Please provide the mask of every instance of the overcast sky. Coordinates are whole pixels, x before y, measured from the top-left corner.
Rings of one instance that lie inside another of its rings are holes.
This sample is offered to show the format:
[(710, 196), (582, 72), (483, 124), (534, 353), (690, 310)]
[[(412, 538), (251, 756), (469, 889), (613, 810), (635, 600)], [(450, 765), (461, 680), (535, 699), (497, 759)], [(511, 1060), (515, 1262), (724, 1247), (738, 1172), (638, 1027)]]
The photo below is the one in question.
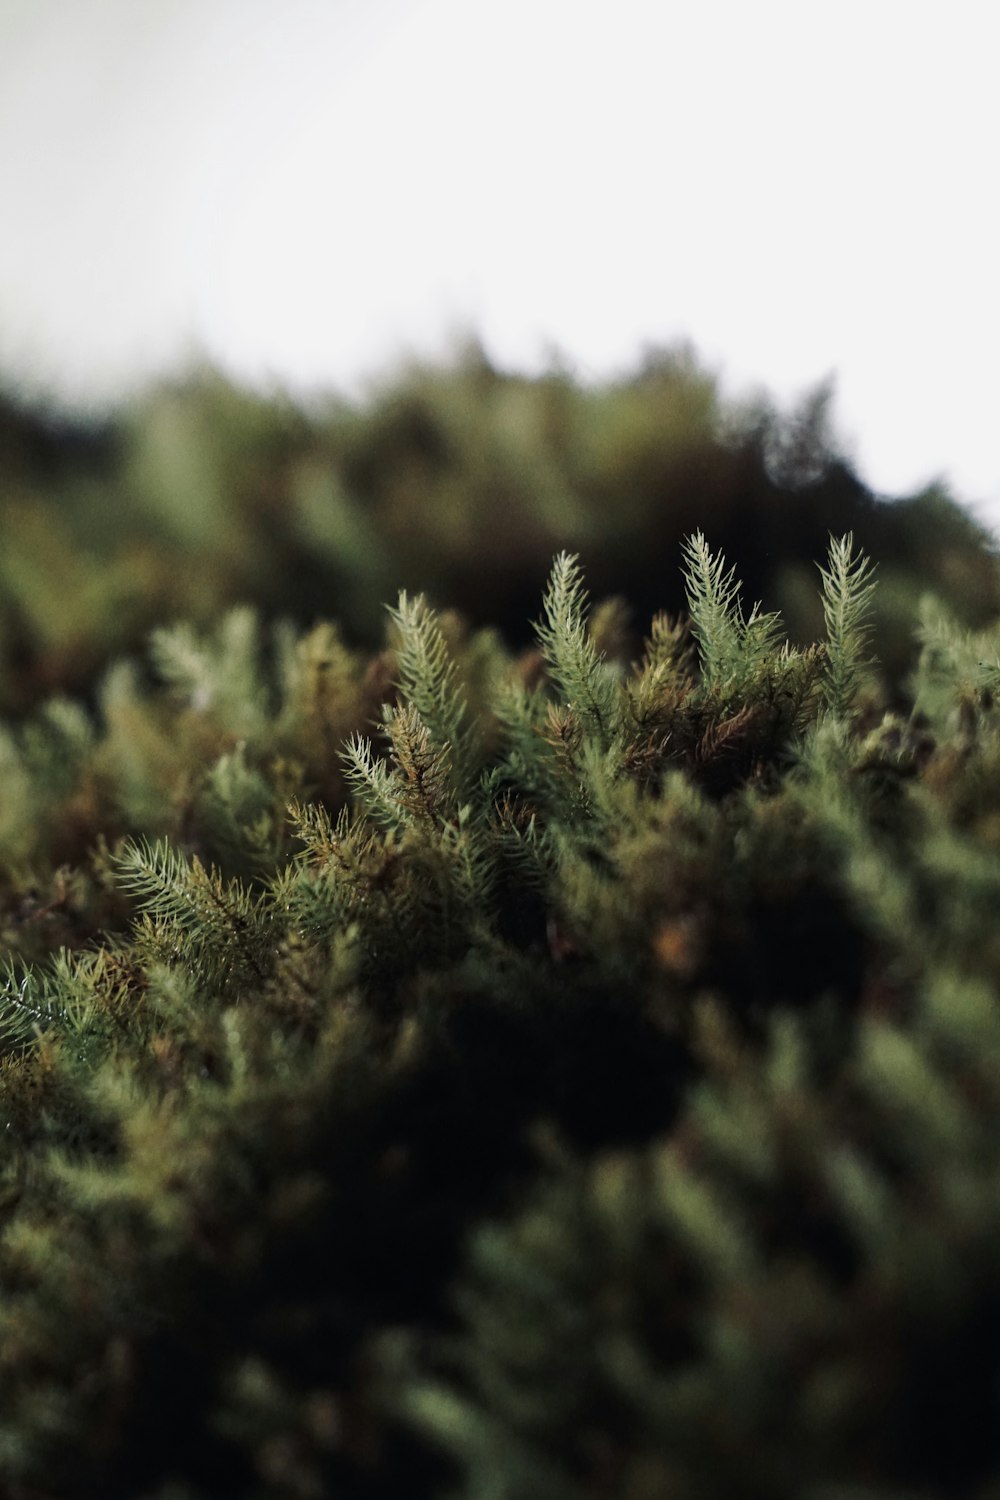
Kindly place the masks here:
[(991, 0), (924, 5), (908, 0), (508, 0), (487, 5), (471, 0), (0, 0), (0, 368), (75, 400), (102, 400), (192, 355), (208, 355), (241, 377), (350, 389), (408, 352), (441, 354), (458, 334), (476, 333), (499, 362), (534, 369), (555, 349), (586, 378), (625, 368), (643, 344), (689, 338), (734, 394), (762, 385), (784, 403), (831, 373), (836, 378), (835, 422), (869, 484), (899, 494), (939, 476), (999, 524), (1000, 210), (995, 203), (1000, 114)]

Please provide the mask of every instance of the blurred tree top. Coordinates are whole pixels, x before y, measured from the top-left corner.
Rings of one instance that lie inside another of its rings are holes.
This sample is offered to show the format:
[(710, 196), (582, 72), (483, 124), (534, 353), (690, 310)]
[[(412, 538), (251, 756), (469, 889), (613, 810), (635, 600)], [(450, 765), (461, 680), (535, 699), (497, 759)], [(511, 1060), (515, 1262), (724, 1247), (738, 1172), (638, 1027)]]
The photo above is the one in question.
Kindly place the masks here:
[(565, 546), (581, 554), (596, 595), (622, 595), (637, 619), (680, 604), (677, 563), (681, 538), (698, 526), (741, 562), (748, 594), (784, 611), (792, 640), (813, 639), (820, 623), (812, 580), (830, 533), (851, 532), (883, 565), (876, 635), (885, 671), (896, 677), (912, 663), (911, 624), (916, 598), (930, 589), (973, 626), (992, 615), (1000, 599), (995, 555), (983, 530), (939, 488), (889, 502), (874, 498), (840, 454), (828, 427), (829, 392), (821, 388), (788, 416), (763, 401), (739, 406), (722, 401), (715, 381), (686, 349), (653, 353), (629, 376), (590, 388), (559, 371), (532, 379), (500, 372), (475, 348), (449, 367), (404, 369), (360, 406), (331, 400), (306, 406), (240, 389), (210, 369), (146, 392), (96, 428), (0, 398), (0, 712), (19, 714), (51, 689), (84, 691), (114, 654), (137, 649), (152, 625), (180, 616), (206, 622), (227, 605), (243, 601), (299, 622), (334, 614), (350, 640), (370, 646), (380, 637), (381, 601), (405, 586), (523, 643), (551, 556)]

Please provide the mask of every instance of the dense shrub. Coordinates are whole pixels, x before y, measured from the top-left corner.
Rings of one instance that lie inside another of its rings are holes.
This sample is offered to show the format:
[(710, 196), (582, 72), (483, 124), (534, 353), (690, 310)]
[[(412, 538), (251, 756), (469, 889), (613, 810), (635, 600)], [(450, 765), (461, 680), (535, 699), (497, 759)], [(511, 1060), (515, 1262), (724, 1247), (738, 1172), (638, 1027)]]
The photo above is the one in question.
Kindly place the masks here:
[[(656, 614), (635, 648), (618, 602), (590, 608), (579, 561), (558, 555), (529, 648), (402, 592), (374, 655), (330, 623), (282, 623), (246, 606), (154, 632), (145, 659), (109, 668), (85, 705), (56, 696), (5, 732), (0, 810), (0, 917), (8, 958), (0, 1005), (0, 1481), (13, 1500), (380, 1497), (852, 1500), (1000, 1496), (995, 1440), (1000, 1379), (1000, 944), (994, 919), (1000, 888), (1000, 626), (971, 633), (930, 595), (921, 606), (912, 675), (886, 682), (871, 660), (879, 599), (871, 566), (850, 536), (830, 541), (816, 596), (821, 642), (789, 644), (778, 612), (743, 606), (734, 573), (696, 530), (683, 545), (685, 615)], [(207, 528), (191, 552), (212, 557), (213, 506), (176, 523)], [(268, 510), (267, 470), (246, 459), (245, 485)], [(366, 437), (357, 430), (343, 463), (361, 485)], [(587, 398), (556, 382), (546, 395), (557, 413)], [(968, 576), (993, 577), (969, 535)], [(614, 398), (641, 428), (640, 396)], [(424, 433), (426, 472), (447, 470)]]

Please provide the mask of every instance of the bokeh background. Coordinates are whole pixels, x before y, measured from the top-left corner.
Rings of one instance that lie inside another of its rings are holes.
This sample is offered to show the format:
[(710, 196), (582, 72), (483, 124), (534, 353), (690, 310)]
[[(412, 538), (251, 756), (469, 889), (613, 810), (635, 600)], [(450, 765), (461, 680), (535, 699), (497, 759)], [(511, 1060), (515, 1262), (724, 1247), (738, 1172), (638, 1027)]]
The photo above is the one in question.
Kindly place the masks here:
[(992, 73), (991, 6), (962, 0), (944, 9), (887, 0), (842, 3), (514, 0), (502, 7), (457, 0), (3, 0), (0, 17), (0, 357), (11, 376), (86, 404), (131, 391), (137, 378), (202, 354), (243, 378), (339, 389), (386, 370), (405, 352), (437, 353), (471, 331), (500, 363), (537, 368), (554, 349), (589, 379), (629, 366), (642, 344), (689, 339), (734, 389), (762, 383), (782, 401), (834, 374), (838, 426), (871, 486), (894, 493), (946, 476), (965, 499), (1000, 517), (1000, 458), (993, 433), (998, 383), (1000, 222), (992, 192), (1000, 107)]
[(335, 615), (355, 639), (377, 641), (385, 602), (406, 586), (523, 637), (554, 550), (579, 550), (596, 592), (625, 593), (640, 624), (652, 608), (676, 606), (679, 538), (698, 525), (740, 565), (749, 591), (784, 609), (795, 636), (816, 630), (815, 573), (829, 530), (853, 529), (882, 565), (880, 645), (897, 674), (905, 670), (914, 600), (930, 587), (975, 622), (997, 607), (994, 545), (1000, 526), (1000, 449), (994, 440), (1000, 312), (996, 288), (1000, 227), (991, 189), (1000, 107), (993, 81), (989, 5), (959, 0), (945, 10), (880, 0), (843, 4), (512, 1), (502, 7), (445, 0), (0, 0), (0, 712), (18, 713), (49, 691), (87, 691), (108, 660), (166, 617), (206, 617), (240, 598), (270, 613)]

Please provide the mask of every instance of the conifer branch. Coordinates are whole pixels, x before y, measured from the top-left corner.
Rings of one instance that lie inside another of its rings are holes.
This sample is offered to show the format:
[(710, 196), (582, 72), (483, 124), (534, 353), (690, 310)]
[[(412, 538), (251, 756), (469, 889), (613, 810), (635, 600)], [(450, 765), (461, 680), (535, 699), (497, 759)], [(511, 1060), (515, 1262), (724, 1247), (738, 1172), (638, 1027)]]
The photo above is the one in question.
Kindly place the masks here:
[(97, 1016), (97, 998), (94, 980), (107, 965), (104, 951), (86, 955), (75, 964), (65, 952), (58, 954), (50, 969), (42, 970), (28, 966), (20, 974), (9, 960), (0, 971), (0, 1049), (26, 1048), (50, 1031), (80, 1038), (95, 1027)]
[(827, 662), (825, 697), (828, 710), (836, 716), (848, 715), (856, 699), (864, 669), (870, 663), (864, 654), (871, 631), (869, 620), (871, 603), (875, 588), (872, 563), (862, 552), (853, 557), (853, 534), (849, 533), (839, 539), (830, 538), (827, 569), (820, 567), (823, 589), (823, 603), (827, 640)]
[(370, 738), (356, 733), (348, 741), (340, 755), (347, 779), (364, 810), (387, 829), (400, 831), (411, 824), (411, 815), (400, 800), (397, 782), (386, 762), (375, 756)]
[(287, 914), (292, 924), (311, 936), (326, 939), (339, 930), (343, 932), (356, 911), (366, 906), (366, 917), (371, 918), (370, 896), (396, 857), (391, 833), (388, 838), (363, 817), (354, 821), (345, 806), (334, 825), (325, 809), (316, 804), (292, 804), (288, 807), (292, 823), (305, 848), (294, 861), (273, 878), (270, 895), (277, 909)]
[(30, 968), (19, 975), (8, 961), (0, 978), (0, 1049), (5, 1050), (27, 1047), (43, 1035), (46, 1030), (60, 1023), (65, 1017), (64, 1009), (52, 1003), (51, 997), (39, 992), (37, 984)]
[(586, 627), (587, 594), (577, 556), (562, 552), (556, 558), (543, 601), (544, 617), (536, 626), (536, 634), (551, 677), (565, 699), (567, 707), (577, 713), (604, 744), (608, 744), (618, 727), (619, 705), (616, 684), (601, 655), (596, 651)]
[(397, 767), (396, 780), (398, 802), (409, 812), (433, 827), (447, 817), (455, 801), (451, 788), (451, 761), (448, 744), (436, 748), (432, 743), (431, 736), (417, 709), (412, 706), (390, 710), (387, 716), (387, 726)]
[(238, 881), (224, 882), (217, 869), (207, 869), (196, 855), (189, 859), (166, 840), (152, 845), (142, 840), (128, 845), (116, 860), (121, 888), (139, 902), (139, 910), (189, 948), (192, 957), (218, 966), (220, 975), (245, 965), (262, 977), (264, 970), (259, 957), (268, 944), (272, 913), (266, 893), (255, 899)]
[(466, 706), (459, 685), (456, 665), (451, 656), (437, 616), (421, 594), (411, 599), (404, 590), (399, 596), (398, 607), (389, 613), (399, 632), (400, 642), (398, 653), (399, 685), (406, 699), (418, 713), (437, 749), (450, 751), (455, 772), (464, 783), (471, 771), (469, 733), (466, 723)]
[(703, 534), (699, 530), (684, 542), (685, 568), (684, 572), (692, 631), (698, 643), (704, 682), (710, 687), (720, 687), (736, 679), (745, 680), (778, 648), (783, 632), (781, 617), (777, 612), (762, 612), (760, 603), (755, 603), (748, 619), (744, 619), (740, 599), (741, 586), (733, 566), (727, 572), (724, 554), (713, 555)]
[(684, 574), (687, 587), (687, 600), (692, 629), (698, 643), (702, 668), (707, 682), (722, 681), (732, 670), (739, 656), (739, 603), (740, 585), (733, 566), (726, 572), (723, 554), (712, 556), (703, 533), (697, 531), (683, 544), (686, 563)]
[(295, 799), (288, 804), (287, 813), (295, 834), (304, 845), (306, 857), (312, 861), (321, 864), (329, 862), (346, 835), (348, 820), (348, 811), (346, 807), (342, 809), (335, 827), (327, 809), (320, 803), (302, 803)]

